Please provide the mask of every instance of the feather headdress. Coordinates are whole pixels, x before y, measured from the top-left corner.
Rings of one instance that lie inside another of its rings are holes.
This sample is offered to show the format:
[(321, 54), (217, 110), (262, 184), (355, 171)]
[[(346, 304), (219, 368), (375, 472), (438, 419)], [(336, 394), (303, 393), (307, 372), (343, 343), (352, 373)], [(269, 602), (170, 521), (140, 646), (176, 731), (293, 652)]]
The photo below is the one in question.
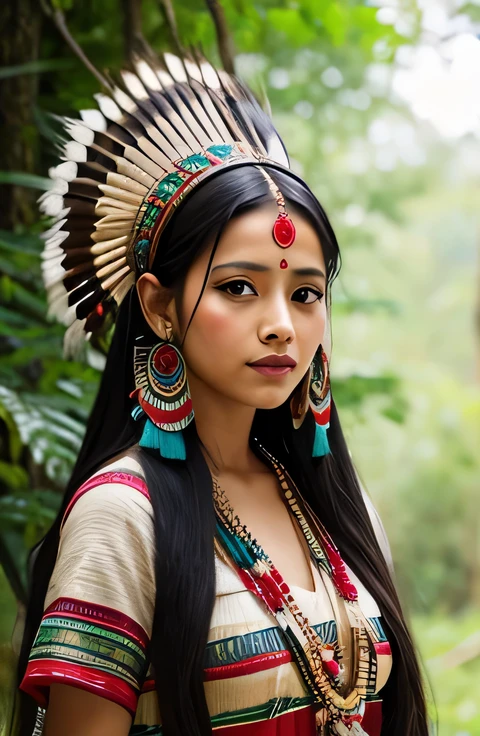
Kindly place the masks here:
[(236, 77), (215, 69), (206, 60), (194, 61), (166, 54), (156, 66), (140, 58), (135, 64), (135, 72), (122, 72), (122, 86), (115, 86), (109, 94), (96, 94), (98, 109), (80, 111), (81, 119), (62, 118), (62, 123), (69, 140), (63, 146), (63, 161), (49, 172), (54, 184), (41, 198), (41, 210), (55, 219), (55, 224), (46, 232), (42, 266), (49, 304), (49, 313), (68, 327), (65, 337), (65, 354), (73, 355), (85, 339), (103, 332), (113, 322), (118, 307), (140, 274), (151, 267), (161, 233), (176, 207), (200, 181), (224, 167), (265, 162), (288, 168), (288, 158), (282, 142), (269, 118), (248, 89)]

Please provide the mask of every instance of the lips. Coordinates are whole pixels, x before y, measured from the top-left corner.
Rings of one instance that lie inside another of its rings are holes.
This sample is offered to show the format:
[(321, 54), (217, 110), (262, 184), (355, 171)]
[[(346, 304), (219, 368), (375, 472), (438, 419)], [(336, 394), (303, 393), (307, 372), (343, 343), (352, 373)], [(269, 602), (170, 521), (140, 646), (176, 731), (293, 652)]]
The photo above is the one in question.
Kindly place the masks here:
[(296, 361), (289, 356), (285, 355), (270, 354), (270, 355), (248, 364), (247, 365), (257, 372), (270, 378), (275, 377), (279, 379), (292, 371), (296, 365)]
[(261, 366), (270, 367), (288, 367), (292, 368), (296, 366), (296, 362), (292, 357), (285, 355), (281, 355), (273, 354), (253, 362), (246, 364), (253, 367)]

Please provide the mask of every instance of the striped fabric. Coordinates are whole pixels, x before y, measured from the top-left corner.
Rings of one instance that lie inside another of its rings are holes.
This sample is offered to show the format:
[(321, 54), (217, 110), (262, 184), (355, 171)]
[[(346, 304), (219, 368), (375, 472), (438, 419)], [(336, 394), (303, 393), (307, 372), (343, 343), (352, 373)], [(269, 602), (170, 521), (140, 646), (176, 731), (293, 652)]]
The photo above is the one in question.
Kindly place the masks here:
[[(80, 488), (64, 519), (58, 556), (45, 602), (45, 611), (21, 688), (32, 695), (41, 707), (47, 707), (49, 684), (60, 681), (97, 693), (125, 707), (133, 716), (130, 736), (161, 736), (162, 730), (154, 683), (154, 674), (146, 659), (153, 617), (155, 583), (153, 566), (154, 552), (153, 513), (138, 465), (132, 458), (123, 458), (98, 474), (99, 486), (90, 478), (87, 491)], [(218, 547), (216, 558), (216, 597), (205, 654), (205, 692), (213, 729), (218, 736), (315, 736), (314, 712), (309, 695), (277, 622), (243, 584)], [(370, 736), (381, 736), (381, 690), (391, 670), (391, 651), (383, 629), (378, 606), (352, 571), (346, 568), (359, 592), (360, 605), (378, 633), (379, 641), (375, 644), (378, 664), (376, 694), (367, 701), (362, 725)], [(334, 647), (337, 640), (336, 596), (328, 577), (312, 565), (315, 593), (291, 585), (296, 601), (321, 638)]]
[(57, 683), (61, 679), (67, 684), (81, 679), (83, 688), (95, 694), (102, 695), (106, 689), (116, 694), (114, 700), (135, 715), (138, 695), (146, 673), (146, 648), (148, 640), (146, 633), (136, 622), (114, 610), (101, 606), (91, 606), (77, 600), (58, 598), (45, 612), (31, 652), (23, 685), (23, 689), (30, 694), (44, 707), (47, 703), (46, 690), (51, 683), (53, 669)]

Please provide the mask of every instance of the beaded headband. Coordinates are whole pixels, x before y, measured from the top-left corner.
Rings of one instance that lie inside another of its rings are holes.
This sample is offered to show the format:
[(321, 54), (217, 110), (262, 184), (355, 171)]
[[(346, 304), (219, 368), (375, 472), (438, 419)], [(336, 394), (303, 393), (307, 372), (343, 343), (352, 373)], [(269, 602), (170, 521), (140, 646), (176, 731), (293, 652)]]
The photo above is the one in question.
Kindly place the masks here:
[(104, 335), (114, 321), (119, 306), (138, 277), (151, 268), (162, 232), (176, 208), (200, 182), (221, 170), (246, 165), (258, 166), (267, 180), (280, 210), (272, 232), (276, 243), (287, 248), (295, 238), (295, 229), (285, 210), (284, 198), (261, 164), (285, 170), (289, 165), (285, 148), (268, 115), (262, 110), (249, 89), (233, 76), (215, 69), (205, 60), (194, 61), (166, 54), (156, 66), (141, 59), (135, 63), (135, 73), (123, 71), (122, 86), (115, 86), (109, 94), (96, 94), (99, 109), (80, 111), (81, 119), (61, 118), (69, 139), (63, 147), (63, 162), (49, 171), (54, 184), (40, 199), (42, 212), (55, 218), (55, 224), (44, 234), (45, 244), (42, 267), (49, 305), (49, 314), (67, 326), (64, 345), (66, 356), (74, 355), (88, 338)]

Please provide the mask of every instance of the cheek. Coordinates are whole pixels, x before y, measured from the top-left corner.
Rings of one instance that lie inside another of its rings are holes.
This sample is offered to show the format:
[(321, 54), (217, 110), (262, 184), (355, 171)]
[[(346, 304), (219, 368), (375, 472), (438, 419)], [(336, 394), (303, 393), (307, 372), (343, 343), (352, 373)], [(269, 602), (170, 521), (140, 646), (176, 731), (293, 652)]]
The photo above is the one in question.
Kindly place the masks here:
[(321, 312), (314, 321), (310, 320), (303, 321), (297, 326), (296, 337), (301, 359), (305, 359), (308, 364), (315, 353), (319, 345), (323, 343), (325, 334), (326, 322), (326, 312), (323, 308)]
[(199, 331), (206, 335), (219, 337), (230, 334), (234, 331), (234, 325), (231, 317), (220, 308), (207, 304), (199, 309), (196, 316), (198, 315), (198, 325)]
[(197, 362), (203, 360), (202, 356), (208, 356), (209, 361), (220, 359), (228, 362), (228, 355), (232, 356), (238, 353), (239, 347), (245, 343), (246, 334), (248, 330), (248, 321), (239, 319), (238, 312), (227, 308), (224, 301), (213, 295), (202, 299), (188, 331), (185, 343), (185, 348), (188, 354)]

